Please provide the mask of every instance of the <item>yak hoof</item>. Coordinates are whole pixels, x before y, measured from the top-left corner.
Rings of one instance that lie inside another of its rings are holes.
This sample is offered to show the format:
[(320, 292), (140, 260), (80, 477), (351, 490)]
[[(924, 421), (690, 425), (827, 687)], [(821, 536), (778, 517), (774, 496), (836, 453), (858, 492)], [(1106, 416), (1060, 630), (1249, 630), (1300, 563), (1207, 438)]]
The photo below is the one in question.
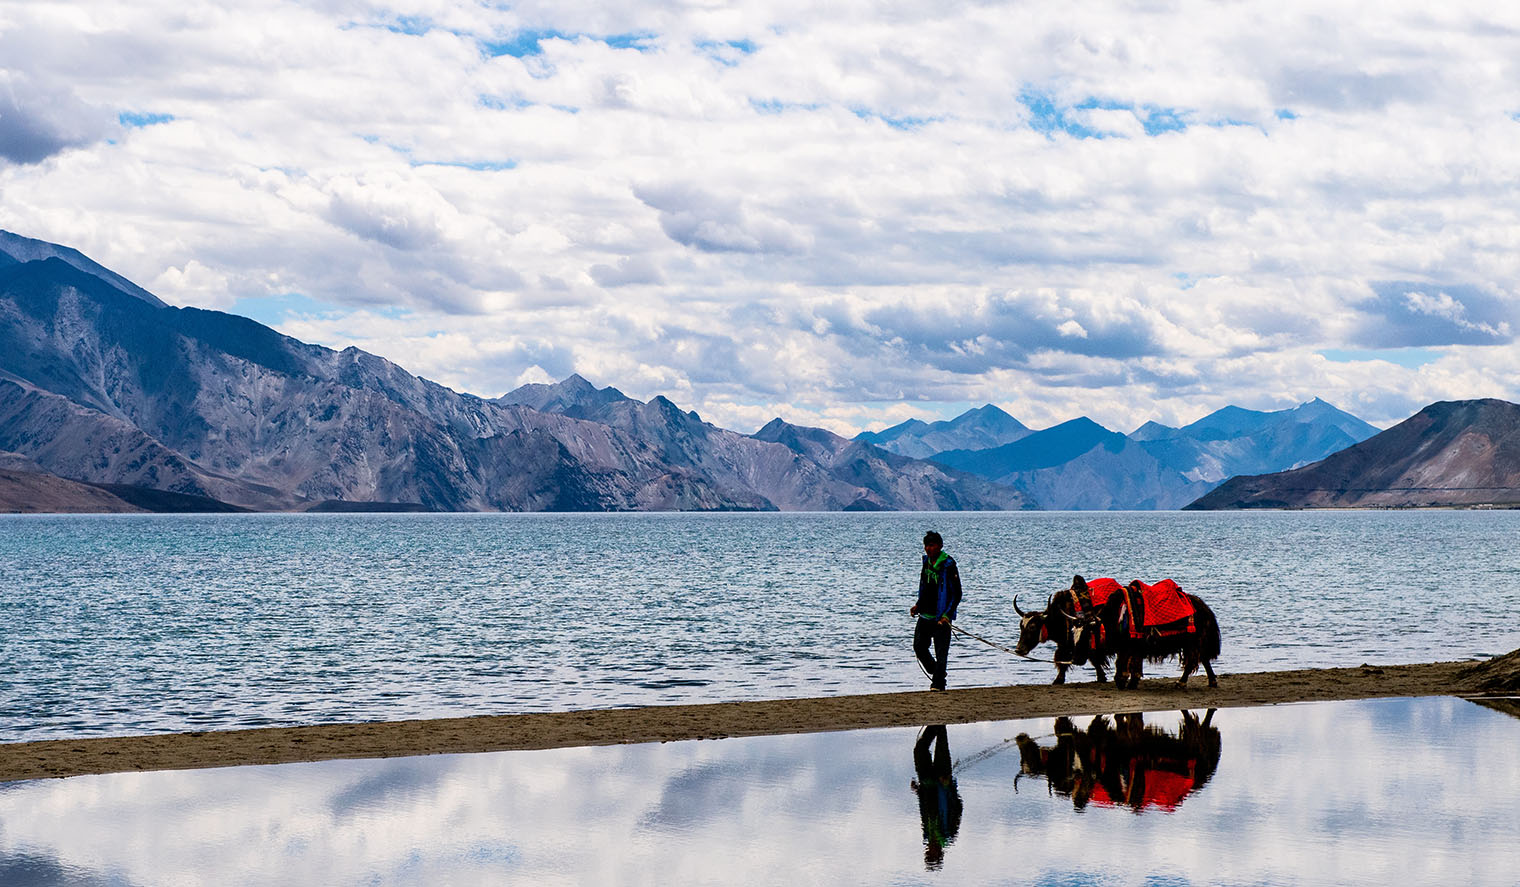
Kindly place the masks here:
[(1065, 683), (1065, 679), (1064, 675), (1058, 675), (1052, 682), (1053, 685), (1060, 685)]
[(1218, 682), (1214, 679), (1210, 679), (1207, 685), (1211, 688), (1218, 688)]

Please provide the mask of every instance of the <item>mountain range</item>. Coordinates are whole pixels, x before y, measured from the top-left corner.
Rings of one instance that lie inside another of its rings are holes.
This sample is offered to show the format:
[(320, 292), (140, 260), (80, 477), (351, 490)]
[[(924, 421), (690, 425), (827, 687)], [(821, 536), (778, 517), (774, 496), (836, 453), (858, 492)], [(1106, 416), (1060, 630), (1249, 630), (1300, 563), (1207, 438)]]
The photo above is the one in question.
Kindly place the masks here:
[(161, 504), (145, 491), (174, 493), (254, 509), (338, 508), (357, 502), (436, 510), (688, 510), (1024, 508), (1034, 504), (1022, 493), (976, 476), (808, 428), (766, 439), (717, 428), (659, 396), (644, 403), (573, 377), (555, 385), (527, 386), (495, 401), (455, 392), (354, 347), (337, 351), (297, 341), (249, 319), (215, 311), (173, 307), (71, 249), (0, 231), (0, 451), (38, 472), (103, 488), (122, 501)]
[(927, 454), (931, 460), (1019, 489), (1049, 509), (1177, 509), (1204, 495), (1228, 477), (1290, 468), (1313, 462), (1378, 433), (1375, 427), (1318, 399), (1290, 409), (1266, 412), (1228, 406), (1179, 429), (1150, 421), (1127, 436), (1083, 417), (1022, 435), (1000, 446), (947, 450)]
[(1234, 477), (1187, 507), (1194, 509), (1363, 507), (1520, 506), (1520, 405), (1495, 399), (1433, 403), (1403, 422), (1312, 465), (1266, 475)]
[(941, 421), (912, 420), (852, 438), (775, 419), (752, 435), (723, 429), (659, 395), (645, 402), (574, 375), (557, 383), (525, 385), (494, 400), (456, 392), (355, 347), (338, 351), (301, 342), (244, 317), (170, 305), (73, 249), (0, 231), (0, 510), (190, 510), (241, 508), (271, 510), (746, 510), (1149, 509), (1286, 505), (1405, 504), (1501, 499), (1478, 490), (1510, 490), (1508, 429), (1515, 421), (1501, 400), (1460, 408), (1438, 404), (1385, 433), (1318, 398), (1288, 410), (1261, 412), (1229, 406), (1180, 428), (1149, 422), (1125, 435), (1083, 417), (1035, 431), (993, 404)]
[(1032, 433), (1030, 429), (1002, 409), (990, 404), (966, 412), (953, 419), (928, 423), (918, 419), (911, 419), (878, 432), (862, 432), (854, 439), (876, 445), (891, 452), (915, 458), (927, 458), (949, 450), (977, 450), (991, 448), (1016, 441)]

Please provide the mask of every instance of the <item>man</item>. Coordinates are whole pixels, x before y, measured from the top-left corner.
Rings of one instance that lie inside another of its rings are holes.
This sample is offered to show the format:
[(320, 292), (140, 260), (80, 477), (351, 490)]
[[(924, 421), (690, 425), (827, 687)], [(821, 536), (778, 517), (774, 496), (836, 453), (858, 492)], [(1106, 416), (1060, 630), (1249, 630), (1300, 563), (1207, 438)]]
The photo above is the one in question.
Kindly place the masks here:
[[(914, 652), (931, 679), (931, 690), (942, 691), (946, 688), (946, 669), (952, 622), (962, 595), (960, 580), (955, 560), (942, 551), (943, 541), (939, 533), (931, 530), (925, 534), (923, 541), (924, 553), (917, 603), (910, 608), (910, 614), (918, 617), (914, 637)], [(932, 639), (935, 655), (931, 657), (929, 648)]]
[(958, 792), (948, 745), (948, 735), (944, 724), (924, 727), (914, 747), (915, 779), (909, 783), (919, 801), (926, 870), (939, 871), (943, 865), (945, 847), (955, 840), (962, 819), (963, 803)]

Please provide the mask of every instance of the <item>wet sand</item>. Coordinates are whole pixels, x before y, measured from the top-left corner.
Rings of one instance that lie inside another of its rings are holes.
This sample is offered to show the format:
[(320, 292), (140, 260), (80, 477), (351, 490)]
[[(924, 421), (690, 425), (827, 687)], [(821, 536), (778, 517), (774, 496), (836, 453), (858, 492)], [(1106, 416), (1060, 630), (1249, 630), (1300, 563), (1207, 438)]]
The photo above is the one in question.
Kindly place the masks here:
[(1137, 691), (1120, 691), (1088, 680), (1059, 686), (1025, 685), (765, 701), (504, 715), (9, 743), (0, 744), (0, 782), (128, 771), (178, 769), (667, 741), (1123, 712), (1272, 705), (1283, 703), (1389, 697), (1496, 694), (1512, 690), (1520, 670), (1520, 651), (1479, 664), (1459, 662), (1220, 675), (1220, 688), (1209, 689), (1200, 675), (1184, 690), (1169, 676), (1145, 680)]

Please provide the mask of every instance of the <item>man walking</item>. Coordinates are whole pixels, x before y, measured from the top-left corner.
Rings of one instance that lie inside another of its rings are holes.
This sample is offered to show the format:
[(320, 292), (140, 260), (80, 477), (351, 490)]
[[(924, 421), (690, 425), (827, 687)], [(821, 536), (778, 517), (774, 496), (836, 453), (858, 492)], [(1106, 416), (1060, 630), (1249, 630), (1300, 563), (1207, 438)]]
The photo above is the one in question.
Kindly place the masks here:
[[(946, 686), (946, 671), (951, 628), (962, 593), (958, 569), (953, 558), (943, 551), (943, 541), (940, 534), (931, 530), (925, 534), (923, 541), (924, 553), (917, 603), (910, 608), (910, 614), (917, 617), (914, 638), (914, 652), (931, 679), (931, 690), (944, 690)], [(934, 656), (929, 651), (931, 639), (934, 647)]]

